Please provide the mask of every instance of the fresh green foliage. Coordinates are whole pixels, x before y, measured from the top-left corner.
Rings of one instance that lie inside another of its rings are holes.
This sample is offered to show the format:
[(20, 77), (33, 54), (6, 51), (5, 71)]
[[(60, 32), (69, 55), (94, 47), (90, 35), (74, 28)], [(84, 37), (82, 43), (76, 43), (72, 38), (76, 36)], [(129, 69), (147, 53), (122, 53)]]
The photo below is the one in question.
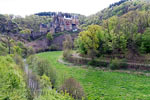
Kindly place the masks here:
[(113, 70), (117, 69), (126, 68), (128, 66), (125, 60), (121, 60), (116, 58), (114, 59), (110, 62), (110, 63), (108, 67)]
[(6, 56), (6, 57), (1, 56), (0, 59), (0, 100), (27, 100), (27, 91), (25, 82), (23, 76), (23, 74), (19, 67), (18, 67), (10, 56)]
[[(113, 5), (110, 7), (106, 8), (101, 11), (100, 11), (93, 15), (91, 15), (84, 19), (84, 24), (81, 26), (87, 26), (93, 24), (98, 24), (98, 25), (102, 24), (103, 20), (109, 19), (110, 17), (115, 16), (121, 16), (128, 13), (128, 12), (133, 11), (149, 11), (150, 9), (150, 1), (148, 0), (128, 0), (125, 2), (121, 3), (118, 5)], [(122, 1), (124, 0), (121, 0), (118, 2)]]
[(50, 77), (48, 77), (44, 74), (45, 75), (41, 76), (40, 83), (40, 87), (43, 88), (51, 88), (52, 86), (50, 79)]
[(53, 37), (51, 33), (49, 32), (48, 32), (46, 37), (49, 41), (53, 40)]
[(59, 46), (54, 44), (52, 44), (49, 48), (50, 51), (58, 51), (59, 50)]
[(22, 34), (31, 34), (31, 30), (29, 29), (25, 29), (19, 32)]
[(7, 55), (8, 51), (6, 47), (4, 45), (6, 44), (0, 43), (0, 56), (4, 56)]
[(55, 82), (57, 77), (56, 74), (55, 68), (53, 68), (48, 60), (49, 59), (42, 59), (35, 56), (30, 56), (27, 61), (29, 65), (37, 75), (42, 76), (45, 74), (45, 75), (49, 77), (53, 86), (55, 86)]
[(23, 59), (20, 55), (16, 54), (12, 54), (11, 56), (16, 64), (20, 66), (19, 67), (23, 68), (22, 69), (23, 71), (24, 67), (24, 64)]
[(16, 54), (22, 55), (22, 49), (18, 46), (14, 46), (13, 48), (13, 52)]
[(0, 34), (0, 55), (15, 54), (25, 57), (30, 56), (28, 55), (34, 54), (34, 49), (33, 51), (32, 47), (26, 47), (24, 43), (20, 41), (15, 41), (11, 36), (3, 35), (1, 36)]
[(109, 29), (105, 28), (102, 27), (97, 25), (93, 25), (89, 26), (89, 28), (87, 30), (80, 33), (78, 38), (75, 42), (76, 47), (81, 54), (86, 54), (90, 56), (88, 57), (92, 57), (98, 55), (102, 55), (108, 53), (119, 53), (120, 50), (121, 53), (125, 53), (125, 52), (127, 48), (127, 40), (125, 36), (126, 35), (119, 33), (121, 34), (114, 33), (115, 29), (116, 28), (114, 28), (116, 24), (113, 24), (114, 22), (112, 24), (111, 20), (115, 18), (111, 18), (109, 22), (110, 22), (108, 27), (109, 27)]
[(66, 60), (70, 59), (71, 55), (72, 55), (72, 51), (70, 50), (64, 50), (63, 53), (63, 58)]
[(44, 90), (43, 88), (43, 94), (38, 96), (38, 97), (33, 100), (75, 100), (73, 99), (69, 96), (70, 95), (66, 93), (64, 94), (56, 93), (56, 90), (50, 90), (45, 88)]
[(149, 41), (149, 36), (150, 16), (149, 12), (141, 11), (131, 11), (119, 17), (117, 16), (110, 17), (109, 19), (105, 20), (103, 20), (103, 22), (101, 26), (95, 25), (91, 25), (87, 27), (88, 28), (81, 32), (80, 33), (78, 37), (75, 41), (75, 45), (80, 54), (89, 55), (91, 56), (88, 56), (92, 58), (94, 57), (103, 55), (108, 54), (114, 55), (117, 54), (121, 54), (125, 57), (129, 59), (131, 59), (137, 56), (141, 53), (149, 53), (150, 50), (148, 49), (150, 48)]
[(56, 72), (58, 73), (57, 86), (58, 87), (62, 85), (61, 78), (62, 80), (62, 75), (65, 74), (67, 78), (68, 77), (73, 77), (82, 85), (88, 100), (124, 100), (122, 99), (131, 100), (135, 100), (139, 99), (144, 100), (149, 100), (150, 98), (149, 94), (150, 92), (150, 78), (146, 76), (141, 75), (137, 75), (124, 73), (112, 71), (108, 71), (98, 70), (92, 68), (88, 68), (84, 69), (76, 66), (68, 66), (57, 62), (59, 58), (62, 54), (62, 52), (48, 52), (44, 53), (37, 54), (40, 58), (44, 58), (49, 60), (54, 68), (56, 68)]
[(63, 48), (64, 52), (63, 53), (63, 58), (66, 60), (70, 59), (72, 53), (73, 43), (72, 39), (70, 35), (66, 35), (65, 37), (65, 41), (63, 43)]
[(65, 80), (64, 84), (61, 86), (61, 90), (68, 93), (73, 97), (78, 100), (82, 100), (84, 96), (84, 92), (82, 87), (81, 86), (79, 82), (77, 82), (74, 78), (70, 78), (66, 80)]
[(66, 50), (72, 50), (73, 44), (72, 40), (71, 35), (66, 35), (65, 37), (65, 41), (63, 43), (63, 49)]
[(142, 33), (142, 41), (141, 39), (142, 43), (141, 41), (141, 47), (140, 48), (141, 52), (146, 53), (150, 53), (150, 28), (148, 28), (144, 33), (143, 35)]
[(24, 30), (25, 29), (32, 29), (32, 31), (36, 33), (37, 31), (38, 33), (40, 28), (39, 27), (41, 23), (45, 23), (43, 24), (48, 23), (52, 21), (52, 18), (48, 16), (44, 16), (30, 15), (31, 16), (27, 16), (24, 18), (20, 16), (16, 16), (12, 19), (13, 21), (13, 22), (17, 23), (18, 27), (21, 27), (19, 28)]
[(40, 77), (39, 81), (40, 85), (41, 94), (35, 97), (34, 100), (74, 100), (69, 96), (70, 95), (64, 92), (65, 93), (57, 93), (55, 89), (52, 89), (53, 86), (54, 88), (54, 83), (56, 79), (56, 75), (55, 77), (56, 74), (54, 70), (54, 68), (52, 68), (49, 62), (47, 61), (49, 60), (40, 59), (36, 56), (31, 56), (27, 59), (29, 60), (27, 61), (30, 67), (32, 67), (33, 71)]
[(75, 43), (76, 43), (76, 45), (79, 49), (80, 52), (84, 54), (87, 54), (92, 57), (97, 53), (99, 47), (100, 47), (99, 43), (100, 44), (104, 38), (104, 35), (101, 27), (97, 25), (92, 25), (88, 27), (88, 29), (82, 32), (80, 32), (79, 36)]

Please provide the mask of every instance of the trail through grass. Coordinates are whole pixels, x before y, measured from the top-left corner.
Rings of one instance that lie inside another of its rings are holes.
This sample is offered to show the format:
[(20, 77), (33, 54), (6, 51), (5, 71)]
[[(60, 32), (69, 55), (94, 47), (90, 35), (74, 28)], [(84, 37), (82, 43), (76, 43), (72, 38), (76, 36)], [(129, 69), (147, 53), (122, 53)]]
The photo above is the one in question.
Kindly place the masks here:
[(80, 82), (80, 83), (83, 87), (86, 94), (88, 100), (150, 100), (150, 77), (140, 75), (136, 75), (118, 72), (115, 72), (98, 70), (91, 68), (84, 69), (79, 67), (80, 66), (69, 66), (62, 64), (58, 62), (57, 61), (62, 54), (62, 52), (58, 51), (60, 52), (48, 52), (37, 54), (38, 56), (49, 60), (50, 61), (52, 66), (56, 68), (58, 76), (57, 83), (58, 83), (57, 86), (58, 88), (62, 83), (64, 78), (67, 77), (73, 77)]

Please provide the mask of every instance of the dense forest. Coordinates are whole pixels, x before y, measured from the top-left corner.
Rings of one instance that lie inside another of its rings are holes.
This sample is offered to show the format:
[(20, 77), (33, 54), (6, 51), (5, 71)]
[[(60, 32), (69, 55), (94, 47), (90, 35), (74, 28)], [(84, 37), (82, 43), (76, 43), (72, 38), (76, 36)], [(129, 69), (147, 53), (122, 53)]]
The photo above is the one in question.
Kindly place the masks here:
[[(0, 14), (0, 100), (122, 100), (126, 98), (129, 100), (149, 100), (150, 86), (149, 82), (150, 60), (150, 0), (120, 0), (120, 1), (112, 4), (95, 14), (88, 16), (73, 13), (41, 12), (24, 17), (12, 15), (4, 15)], [(77, 20), (79, 20), (79, 24), (77, 27), (78, 31), (73, 31), (67, 30), (51, 33), (50, 28), (61, 30), (66, 21), (66, 24), (71, 23), (71, 27), (75, 26)], [(70, 19), (76, 16), (77, 19)], [(54, 26), (61, 26), (57, 28)], [(61, 17), (58, 15), (61, 14)]]
[(149, 4), (149, 0), (122, 0), (119, 2), (115, 3), (111, 5), (109, 6), (111, 7), (106, 8), (103, 10), (93, 15), (87, 17), (87, 19), (85, 21), (85, 25), (96, 24), (100, 25), (102, 22), (102, 20), (105, 20), (113, 16), (121, 16), (131, 11), (148, 11), (150, 9), (149, 6), (150, 8)]

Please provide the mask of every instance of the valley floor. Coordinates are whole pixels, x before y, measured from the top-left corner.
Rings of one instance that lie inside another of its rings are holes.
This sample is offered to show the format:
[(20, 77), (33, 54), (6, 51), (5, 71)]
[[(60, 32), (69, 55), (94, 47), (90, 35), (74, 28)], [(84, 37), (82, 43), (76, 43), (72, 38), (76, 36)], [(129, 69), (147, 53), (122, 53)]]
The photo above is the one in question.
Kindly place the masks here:
[(73, 77), (80, 82), (80, 83), (83, 87), (88, 100), (150, 100), (150, 77), (142, 75), (129, 74), (125, 73), (118, 72), (112, 71), (108, 71), (98, 70), (91, 68), (87, 66), (87, 68), (81, 68), (81, 66), (69, 66), (58, 62), (58, 60), (62, 54), (62, 52), (60, 51), (58, 52), (48, 52), (37, 54), (39, 57), (43, 58), (48, 59), (53, 67), (55, 67), (57, 72), (58, 76), (56, 87), (59, 87), (61, 83), (62, 85), (63, 79), (70, 77)]

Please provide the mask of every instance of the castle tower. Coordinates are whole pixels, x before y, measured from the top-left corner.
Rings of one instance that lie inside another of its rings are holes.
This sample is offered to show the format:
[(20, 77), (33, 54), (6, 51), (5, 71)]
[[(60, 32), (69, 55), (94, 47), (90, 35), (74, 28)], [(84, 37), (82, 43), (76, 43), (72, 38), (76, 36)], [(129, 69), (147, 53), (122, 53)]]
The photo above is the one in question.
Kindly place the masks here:
[(40, 32), (42, 33), (46, 33), (48, 31), (47, 27), (48, 26), (44, 24), (40, 24)]

